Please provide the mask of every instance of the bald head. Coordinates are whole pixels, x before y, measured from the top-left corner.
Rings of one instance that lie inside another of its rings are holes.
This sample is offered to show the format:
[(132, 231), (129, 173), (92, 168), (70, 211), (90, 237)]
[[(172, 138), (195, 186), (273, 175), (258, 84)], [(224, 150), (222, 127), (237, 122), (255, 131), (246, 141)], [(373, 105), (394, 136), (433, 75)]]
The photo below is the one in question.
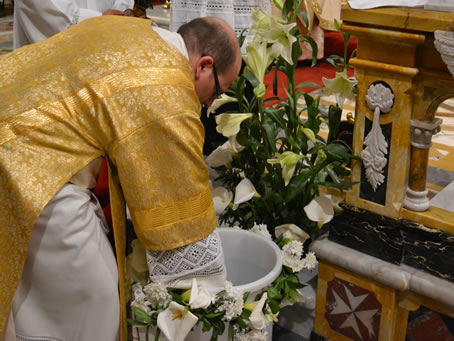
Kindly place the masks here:
[(238, 75), (241, 67), (241, 56), (239, 42), (233, 30), (226, 22), (221, 19), (213, 17), (196, 18), (178, 29), (178, 33), (182, 35), (189, 55), (189, 60), (193, 69), (195, 84), (195, 90), (202, 105), (209, 106), (218, 95), (226, 90)]
[(197, 55), (201, 56), (206, 55), (211, 56), (215, 59), (217, 72), (223, 74), (237, 62), (240, 57), (240, 48), (238, 40), (232, 28), (222, 19), (214, 17), (204, 17), (195, 19), (183, 25), (178, 29), (178, 33), (182, 35), (186, 46), (190, 55)]

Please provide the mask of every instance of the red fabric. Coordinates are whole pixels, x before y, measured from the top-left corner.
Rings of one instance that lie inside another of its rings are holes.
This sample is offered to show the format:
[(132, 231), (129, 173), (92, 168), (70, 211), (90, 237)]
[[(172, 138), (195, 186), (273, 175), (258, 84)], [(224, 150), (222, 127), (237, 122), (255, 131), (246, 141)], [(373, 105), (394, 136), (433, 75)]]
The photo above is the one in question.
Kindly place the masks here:
[[(324, 40), (324, 58), (334, 55), (343, 56), (344, 50), (344, 42), (342, 34), (338, 32), (325, 31)], [(350, 38), (347, 47), (347, 57), (349, 58), (354, 49), (356, 49), (358, 44), (357, 40), (354, 36), (350, 36)]]
[[(322, 77), (330, 79), (335, 77), (336, 69), (324, 60), (318, 62), (316, 66), (312, 67), (308, 65), (308, 61), (303, 62), (297, 67), (295, 76), (296, 84), (297, 85), (303, 82), (313, 82), (323, 86)], [(325, 40), (324, 51), (325, 58), (331, 55), (336, 55), (343, 56), (344, 47), (344, 43), (342, 34), (338, 32), (333, 32), (327, 31), (325, 34)], [(274, 97), (272, 87), (275, 74), (274, 70), (265, 76), (264, 82), (267, 87), (265, 98), (269, 98)], [(282, 72), (278, 72), (278, 97), (287, 98), (285, 91), (283, 90), (283, 86), (287, 89), (287, 77)], [(357, 39), (351, 36), (347, 47), (347, 56), (350, 56), (352, 52), (357, 46)], [(301, 89), (303, 91), (310, 92), (316, 89), (315, 87), (306, 87)], [(348, 76), (353, 76), (354, 72), (352, 68), (348, 72)], [(271, 101), (266, 104), (271, 105), (278, 103), (278, 101)]]
[(112, 221), (110, 201), (109, 186), (108, 167), (107, 158), (104, 158), (101, 167), (99, 175), (97, 181), (97, 183), (94, 189), (94, 193), (99, 201), (108, 225), (111, 232), (112, 230)]
[[(325, 61), (321, 61), (316, 66), (312, 67), (309, 65), (302, 65), (296, 68), (295, 79), (297, 85), (303, 82), (313, 82), (323, 86), (322, 76), (329, 79), (335, 77), (336, 69), (332, 65)], [(269, 98), (274, 97), (273, 90), (273, 81), (275, 76), (275, 72), (274, 70), (265, 76), (264, 82), (267, 87), (265, 98)], [(287, 78), (284, 73), (278, 71), (278, 97), (287, 98), (286, 94), (283, 87), (287, 88)], [(305, 87), (300, 90), (307, 92), (310, 92), (316, 89), (316, 87)], [(351, 67), (348, 72), (348, 76), (353, 76), (354, 72)], [(272, 105), (278, 103), (279, 101), (269, 101), (266, 105)]]

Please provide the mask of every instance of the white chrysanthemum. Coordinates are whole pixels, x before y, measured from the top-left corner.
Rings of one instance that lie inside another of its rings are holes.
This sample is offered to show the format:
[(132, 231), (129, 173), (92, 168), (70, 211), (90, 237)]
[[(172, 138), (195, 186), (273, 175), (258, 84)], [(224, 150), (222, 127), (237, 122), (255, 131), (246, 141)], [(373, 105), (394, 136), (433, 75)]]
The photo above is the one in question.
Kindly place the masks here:
[(292, 240), (283, 247), (282, 249), (284, 253), (284, 254), (288, 254), (296, 258), (301, 258), (303, 249), (303, 246), (301, 242), (297, 240)]
[(234, 324), (234, 330), (235, 334), (234, 340), (237, 341), (263, 341), (267, 340), (268, 336), (268, 332), (265, 330), (259, 330), (255, 329), (247, 330), (242, 329), (238, 326)]
[(283, 265), (284, 265), (292, 269), (293, 272), (298, 272), (302, 270), (304, 266), (304, 262), (299, 258), (294, 256), (289, 253), (285, 253), (284, 251), (283, 256)]
[(164, 284), (151, 282), (144, 287), (144, 292), (148, 300), (153, 308), (161, 307), (164, 308), (169, 304), (172, 298), (168, 292)]
[(303, 246), (302, 243), (296, 240), (293, 240), (288, 243), (282, 248), (283, 258), (283, 264), (286, 266), (291, 268), (293, 272), (298, 272), (302, 270), (305, 264), (301, 258), (303, 250)]
[(253, 227), (252, 226), (251, 231), (259, 234), (270, 240), (272, 240), (272, 237), (267, 228), (267, 225), (265, 224), (257, 224), (255, 223)]
[(318, 261), (317, 260), (314, 252), (309, 252), (305, 255), (307, 256), (303, 259), (304, 267), (305, 268), (309, 270), (313, 270), (316, 266)]
[(141, 286), (137, 287), (133, 287), (133, 300), (131, 303), (131, 307), (135, 307), (140, 309), (148, 314), (151, 313), (150, 305), (151, 305), (146, 296), (144, 292), (142, 291)]
[(239, 316), (242, 312), (243, 308), (243, 297), (242, 293), (232, 286), (231, 282), (227, 281), (225, 284), (225, 290), (220, 294), (220, 298), (222, 303), (217, 309), (218, 312), (225, 311), (224, 320), (229, 321), (235, 317)]

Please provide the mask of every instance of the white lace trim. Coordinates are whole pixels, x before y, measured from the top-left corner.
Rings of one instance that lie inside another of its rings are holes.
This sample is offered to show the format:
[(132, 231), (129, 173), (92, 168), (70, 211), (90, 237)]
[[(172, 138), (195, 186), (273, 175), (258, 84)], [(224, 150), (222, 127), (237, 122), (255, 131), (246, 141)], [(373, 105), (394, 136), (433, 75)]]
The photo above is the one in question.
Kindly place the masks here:
[[(212, 16), (221, 18), (233, 27), (237, 36), (245, 29), (248, 31), (253, 22), (252, 19), (252, 11), (257, 8), (261, 8), (268, 13), (271, 13), (271, 4), (270, 0), (172, 0), (171, 5), (171, 10), (170, 31), (177, 31), (179, 27), (195, 18), (201, 17)], [(247, 35), (246, 41), (252, 39), (252, 36)], [(245, 42), (243, 49), (246, 45)]]
[(147, 250), (147, 261), (151, 280), (155, 282), (165, 282), (191, 274), (192, 277), (206, 277), (220, 274), (224, 271), (223, 252), (220, 238), (216, 230), (207, 237), (201, 240), (183, 247), (166, 251), (155, 251)]

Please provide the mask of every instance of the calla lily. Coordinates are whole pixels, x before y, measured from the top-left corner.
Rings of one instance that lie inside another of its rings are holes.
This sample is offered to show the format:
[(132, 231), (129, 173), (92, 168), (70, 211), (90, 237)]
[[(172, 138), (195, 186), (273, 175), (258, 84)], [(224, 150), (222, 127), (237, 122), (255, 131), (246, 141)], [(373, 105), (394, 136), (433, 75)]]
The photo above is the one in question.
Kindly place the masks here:
[(212, 296), (207, 289), (203, 287), (199, 288), (197, 284), (197, 281), (194, 277), (193, 280), (192, 286), (189, 303), (191, 309), (206, 309), (213, 301), (213, 297)]
[(294, 224), (284, 224), (276, 227), (275, 228), (275, 232), (276, 238), (278, 238), (282, 235), (284, 239), (287, 239), (296, 240), (304, 244), (304, 243), (310, 236), (304, 231), (301, 228)]
[(353, 93), (353, 89), (357, 82), (356, 77), (347, 77), (347, 70), (345, 70), (341, 72), (336, 72), (336, 77), (332, 79), (328, 79), (324, 77), (322, 79), (325, 86), (324, 91), (325, 96), (335, 95), (337, 104), (342, 109), (344, 101), (347, 98), (354, 100), (356, 95)]
[(235, 191), (235, 197), (234, 201), (233, 210), (236, 210), (239, 205), (240, 204), (245, 202), (251, 199), (255, 196), (259, 196), (254, 186), (251, 181), (247, 178), (245, 178), (236, 186)]
[(303, 208), (308, 218), (312, 221), (317, 222), (319, 227), (327, 223), (332, 219), (334, 215), (334, 211), (333, 206), (331, 200), (327, 197), (322, 195), (315, 198), (307, 205)]
[(205, 160), (206, 164), (210, 167), (214, 168), (222, 166), (226, 166), (230, 164), (232, 161), (234, 152), (232, 147), (230, 141), (226, 141), (224, 144), (216, 148)]
[(250, 118), (254, 115), (251, 113), (227, 113), (225, 114), (221, 114), (216, 116), (216, 120), (217, 126), (216, 128), (217, 132), (225, 136), (226, 137), (230, 137), (234, 136), (239, 132), (241, 123), (245, 120)]
[(213, 200), (216, 213), (217, 216), (221, 215), (233, 199), (233, 193), (224, 188), (225, 187), (219, 186), (221, 187), (216, 187), (212, 192)]
[(231, 97), (223, 93), (219, 98), (215, 99), (207, 111), (207, 116), (208, 118), (210, 114), (215, 112), (217, 109), (225, 104), (232, 102), (238, 102), (238, 99), (234, 97)]
[(136, 239), (131, 242), (132, 252), (127, 256), (126, 261), (127, 272), (130, 279), (136, 282), (145, 282), (148, 277), (148, 269), (146, 253), (145, 249), (139, 240)]
[(267, 48), (267, 42), (263, 42), (258, 45), (254, 44), (249, 44), (246, 48), (247, 55), (244, 57), (248, 70), (253, 73), (259, 82), (259, 84), (263, 84), (265, 73), (266, 70), (273, 60), (273, 57), (270, 53), (270, 49)]
[(337, 195), (333, 195), (329, 194), (328, 195), (324, 195), (328, 198), (329, 198), (333, 206), (333, 208), (335, 212), (339, 212), (343, 210), (341, 206), (339, 204), (343, 202), (343, 198)]
[(262, 330), (266, 325), (267, 320), (262, 310), (263, 310), (264, 305), (267, 298), (267, 293), (265, 292), (257, 303), (253, 309), (251, 314), (249, 318), (250, 326), (254, 329)]
[(290, 151), (287, 151), (283, 153), (275, 153), (275, 159), (268, 159), (267, 162), (271, 164), (279, 163), (282, 168), (282, 175), (286, 187), (288, 185), (294, 173), (297, 164), (300, 160), (304, 159), (304, 156), (296, 154)]
[(158, 328), (162, 331), (169, 341), (183, 341), (192, 328), (197, 323), (198, 319), (196, 316), (189, 311), (185, 311), (185, 307), (175, 302), (171, 302), (166, 310), (165, 310), (159, 314), (157, 320), (157, 324)]

